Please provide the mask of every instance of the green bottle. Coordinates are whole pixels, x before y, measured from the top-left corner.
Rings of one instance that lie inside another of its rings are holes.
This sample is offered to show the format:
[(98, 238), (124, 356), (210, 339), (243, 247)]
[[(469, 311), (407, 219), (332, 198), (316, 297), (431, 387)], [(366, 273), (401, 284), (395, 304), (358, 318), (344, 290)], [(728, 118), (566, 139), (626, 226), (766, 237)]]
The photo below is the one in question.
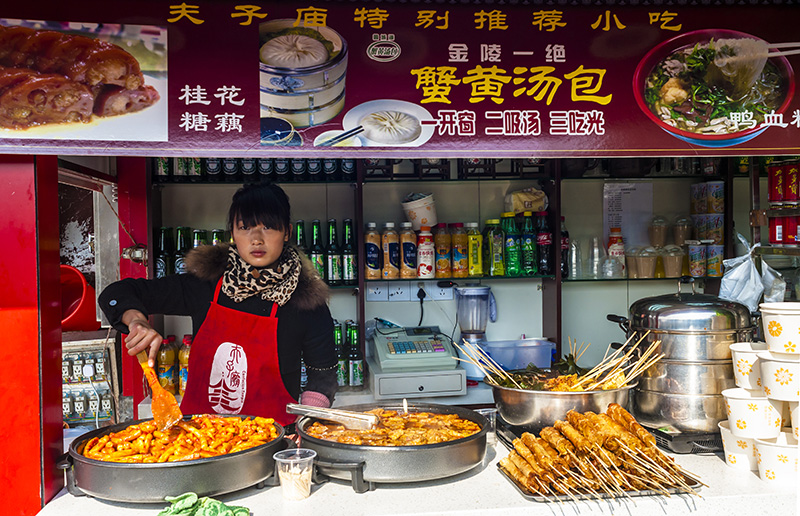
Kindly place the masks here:
[(505, 235), (504, 242), (505, 264), (505, 271), (507, 276), (512, 277), (520, 276), (523, 272), (521, 262), (521, 235), (516, 225), (515, 216), (515, 212), (504, 212), (502, 216), (501, 226)]
[(160, 278), (173, 273), (173, 236), (171, 227), (161, 227), (158, 243), (158, 252), (155, 263), (155, 277)]
[(488, 276), (505, 276), (505, 256), (504, 247), (505, 235), (500, 225), (500, 219), (488, 219), (484, 231), (484, 244), (483, 248), (484, 252), (484, 274)]
[(186, 227), (177, 227), (177, 244), (174, 256), (174, 272), (177, 274), (182, 274), (186, 272), (185, 267), (185, 256), (189, 249), (189, 234), (192, 228)]
[(316, 269), (320, 277), (324, 280), (326, 279), (326, 265), (325, 250), (322, 244), (321, 223), (320, 219), (314, 219), (312, 222), (312, 243), (308, 250), (308, 254), (309, 258)]
[(521, 243), (522, 247), (521, 258), (521, 262), (523, 273), (527, 276), (535, 276), (537, 272), (536, 251), (536, 235), (537, 233), (532, 216), (533, 212), (527, 211), (523, 213), (524, 218), (523, 227), (521, 233)]

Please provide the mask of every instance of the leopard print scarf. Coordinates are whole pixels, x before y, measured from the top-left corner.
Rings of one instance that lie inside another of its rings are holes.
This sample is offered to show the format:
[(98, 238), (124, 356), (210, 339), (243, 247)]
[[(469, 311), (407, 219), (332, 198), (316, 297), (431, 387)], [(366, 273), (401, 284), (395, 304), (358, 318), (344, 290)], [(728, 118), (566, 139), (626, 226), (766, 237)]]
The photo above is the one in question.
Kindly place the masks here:
[(237, 303), (255, 295), (260, 295), (263, 300), (270, 300), (281, 306), (287, 303), (297, 287), (301, 269), (301, 261), (298, 253), (293, 247), (285, 245), (275, 267), (256, 268), (244, 261), (233, 245), (229, 249), (227, 268), (223, 276), (222, 291)]

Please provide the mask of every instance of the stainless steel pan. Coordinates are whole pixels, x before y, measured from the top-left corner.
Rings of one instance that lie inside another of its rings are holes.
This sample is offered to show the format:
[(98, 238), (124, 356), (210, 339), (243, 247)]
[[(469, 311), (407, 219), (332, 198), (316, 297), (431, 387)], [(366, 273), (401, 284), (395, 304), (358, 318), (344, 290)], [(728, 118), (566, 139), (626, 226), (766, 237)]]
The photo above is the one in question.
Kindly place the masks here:
[(735, 386), (732, 360), (707, 361), (703, 362), (677, 361), (663, 359), (646, 370), (639, 380), (639, 389), (664, 393), (687, 394), (719, 394), (724, 390)]
[[(480, 432), (465, 438), (447, 442), (416, 446), (381, 447), (340, 443), (309, 436), (305, 429), (315, 422), (314, 418), (304, 417), (297, 424), (297, 432), (301, 439), (301, 446), (315, 450), (318, 454), (316, 466), (318, 471), (333, 478), (351, 480), (349, 465), (363, 463), (363, 479), (368, 482), (386, 483), (415, 482), (443, 478), (465, 472), (482, 462), (486, 449), (487, 419), (473, 410), (454, 406), (431, 404), (409, 404), (408, 411), (453, 414), (481, 425)], [(391, 403), (340, 407), (346, 410), (362, 412), (376, 408), (403, 411), (403, 405), (398, 402)], [(340, 463), (342, 468), (336, 466)]]
[[(165, 496), (176, 496), (189, 491), (194, 492), (201, 496), (211, 496), (236, 491), (262, 482), (274, 474), (273, 454), (290, 446), (283, 427), (276, 423), (279, 437), (263, 445), (239, 452), (215, 457), (182, 462), (135, 464), (105, 462), (87, 458), (82, 454), (84, 446), (94, 437), (120, 431), (140, 421), (128, 422), (88, 432), (71, 443), (69, 450), (59, 461), (58, 468), (66, 470), (68, 491), (75, 496), (87, 495), (107, 500), (125, 502), (163, 503)], [(248, 416), (226, 416), (243, 418)]]

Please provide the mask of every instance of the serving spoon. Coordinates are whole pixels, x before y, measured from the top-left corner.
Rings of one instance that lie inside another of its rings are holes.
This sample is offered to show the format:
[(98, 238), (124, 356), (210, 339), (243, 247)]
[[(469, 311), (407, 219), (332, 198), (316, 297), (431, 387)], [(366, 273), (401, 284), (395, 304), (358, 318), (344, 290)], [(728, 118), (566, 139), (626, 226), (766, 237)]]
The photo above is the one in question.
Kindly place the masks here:
[(365, 413), (335, 409), (318, 407), (299, 404), (287, 404), (286, 408), (286, 412), (290, 414), (300, 415), (322, 419), (342, 424), (345, 428), (353, 430), (367, 430), (375, 428), (380, 419), (377, 415)]
[(156, 425), (161, 432), (166, 431), (182, 419), (183, 415), (177, 402), (173, 394), (164, 389), (160, 383), (155, 372), (148, 362), (148, 354), (143, 350), (136, 355), (140, 365), (144, 373), (152, 392), (151, 407), (152, 414)]

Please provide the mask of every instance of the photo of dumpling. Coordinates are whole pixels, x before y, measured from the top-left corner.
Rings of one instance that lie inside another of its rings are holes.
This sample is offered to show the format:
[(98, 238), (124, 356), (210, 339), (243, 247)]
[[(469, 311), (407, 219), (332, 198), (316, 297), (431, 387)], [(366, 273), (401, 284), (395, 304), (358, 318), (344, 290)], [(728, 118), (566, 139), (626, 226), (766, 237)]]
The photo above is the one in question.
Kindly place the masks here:
[(420, 122), (417, 117), (401, 111), (384, 110), (371, 113), (361, 118), (359, 123), (364, 129), (363, 136), (375, 142), (393, 145), (408, 143), (417, 139), (420, 135), (422, 131)]
[(260, 47), (260, 59), (262, 63), (275, 67), (292, 69), (309, 67), (324, 64), (329, 58), (329, 54), (324, 44), (318, 40), (308, 36), (297, 34), (286, 34), (269, 40)]

